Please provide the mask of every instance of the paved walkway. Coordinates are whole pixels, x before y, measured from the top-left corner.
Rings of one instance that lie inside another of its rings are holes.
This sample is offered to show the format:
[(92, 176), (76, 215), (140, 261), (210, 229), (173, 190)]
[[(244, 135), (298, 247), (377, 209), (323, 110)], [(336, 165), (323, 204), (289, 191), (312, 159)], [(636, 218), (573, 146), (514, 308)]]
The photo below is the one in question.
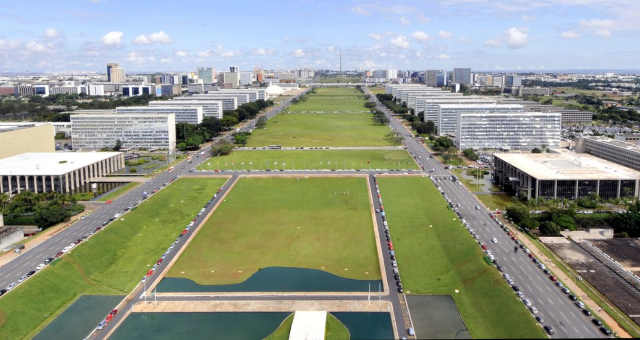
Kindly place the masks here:
[(330, 150), (403, 150), (406, 149), (402, 146), (354, 146), (332, 147), (319, 146), (317, 147), (283, 147), (279, 149), (272, 149), (266, 146), (262, 147), (240, 147), (234, 148), (234, 150), (241, 151), (250, 151), (254, 150), (267, 151), (307, 151)]
[(108, 177), (99, 177), (95, 178), (90, 181), (91, 182), (98, 183), (96, 182), (105, 183), (118, 183), (133, 182), (137, 182), (141, 183), (149, 181), (152, 178), (141, 176), (110, 176)]
[(151, 300), (147, 302), (141, 301), (136, 303), (132, 308), (132, 312), (290, 312), (299, 310), (312, 311), (353, 312), (393, 312), (390, 302), (383, 300), (371, 299), (371, 301), (363, 300), (353, 300), (349, 299), (341, 300), (257, 300), (248, 299), (244, 300), (226, 300), (222, 301), (208, 300), (166, 301), (156, 301)]
[(325, 334), (327, 311), (296, 311), (293, 320), (289, 336), (289, 340), (325, 340)]

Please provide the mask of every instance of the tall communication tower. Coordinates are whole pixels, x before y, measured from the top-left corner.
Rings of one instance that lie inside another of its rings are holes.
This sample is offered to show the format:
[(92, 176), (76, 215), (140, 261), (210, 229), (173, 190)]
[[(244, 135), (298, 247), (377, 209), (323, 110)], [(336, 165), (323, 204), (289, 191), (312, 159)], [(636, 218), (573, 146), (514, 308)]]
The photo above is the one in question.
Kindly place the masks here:
[(339, 48), (339, 72), (342, 73), (342, 68), (341, 55), (341, 51)]

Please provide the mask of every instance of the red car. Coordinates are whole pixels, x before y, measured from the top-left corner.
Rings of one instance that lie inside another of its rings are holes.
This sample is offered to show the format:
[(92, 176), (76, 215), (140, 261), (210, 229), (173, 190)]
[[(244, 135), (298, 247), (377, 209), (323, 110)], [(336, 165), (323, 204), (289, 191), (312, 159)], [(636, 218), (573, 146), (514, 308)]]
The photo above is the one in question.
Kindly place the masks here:
[(151, 269), (147, 272), (146, 276), (150, 276), (153, 275), (153, 269)]
[(553, 275), (549, 276), (550, 280), (554, 282), (558, 281), (556, 280), (558, 279), (554, 276)]
[(59, 252), (54, 256), (57, 258), (63, 255), (64, 253), (61, 251)]
[(111, 321), (113, 319), (113, 315), (112, 314), (108, 314), (106, 318), (105, 319), (105, 320), (107, 323)]
[(487, 249), (486, 245), (482, 244), (481, 243), (481, 248), (486, 251)]
[(163, 261), (162, 257), (161, 259), (158, 260), (157, 263), (158, 264), (162, 263)]
[(117, 309), (113, 309), (110, 313), (110, 315), (111, 315), (115, 316), (118, 312), (118, 311)]
[(181, 233), (181, 235), (184, 235), (189, 231), (185, 229), (185, 231), (184, 229)]

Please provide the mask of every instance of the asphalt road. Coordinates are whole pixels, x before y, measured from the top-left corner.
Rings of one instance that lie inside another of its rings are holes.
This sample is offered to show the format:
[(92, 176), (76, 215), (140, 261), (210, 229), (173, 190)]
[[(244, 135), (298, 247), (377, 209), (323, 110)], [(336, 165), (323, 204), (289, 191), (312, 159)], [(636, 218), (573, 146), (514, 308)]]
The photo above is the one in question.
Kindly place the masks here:
[[(390, 120), (390, 125), (392, 129), (403, 137), (407, 150), (424, 170), (434, 177), (442, 179), (435, 182), (455, 205), (460, 204), (459, 210), (480, 239), (491, 251), (504, 272), (509, 274), (524, 294), (538, 310), (538, 314), (543, 318), (544, 324), (552, 327), (556, 333), (552, 337), (563, 338), (584, 338), (603, 337), (602, 333), (591, 323), (591, 318), (584, 316), (581, 311), (527, 256), (521, 249), (514, 253), (514, 243), (511, 239), (489, 215), (489, 212), (480, 205), (475, 196), (460, 183), (451, 181), (452, 173), (445, 169), (443, 165), (434, 159), (429, 158), (430, 154), (422, 144), (416, 141), (412, 134), (402, 125), (400, 120), (392, 116), (391, 112), (376, 100), (377, 109), (385, 113)], [(490, 242), (495, 237), (499, 243)], [(369, 92), (374, 99), (376, 97)], [(476, 204), (480, 209), (476, 210)], [(434, 168), (434, 172), (429, 171)]]
[[(84, 219), (76, 222), (47, 240), (31, 249), (25, 249), (22, 254), (11, 261), (0, 267), (0, 288), (4, 288), (13, 282), (17, 283), (18, 279), (41, 264), (45, 258), (51, 257), (73, 242), (95, 230), (99, 226), (116, 214), (125, 212), (125, 208), (133, 206), (141, 199), (143, 192), (151, 193), (155, 190), (161, 189), (164, 184), (168, 183), (170, 179), (187, 174), (203, 161), (207, 159), (209, 154), (209, 147), (202, 149), (205, 155), (195, 154), (191, 163), (183, 161), (174, 166), (174, 170), (170, 172), (166, 171), (161, 173), (116, 199), (111, 203), (98, 208)], [(287, 107), (293, 98), (291, 98), (267, 111), (265, 115), (270, 118), (274, 116)], [(245, 131), (254, 127), (257, 119), (252, 119), (239, 130)], [(216, 138), (215, 141), (223, 139), (230, 140), (233, 130), (225, 135)]]

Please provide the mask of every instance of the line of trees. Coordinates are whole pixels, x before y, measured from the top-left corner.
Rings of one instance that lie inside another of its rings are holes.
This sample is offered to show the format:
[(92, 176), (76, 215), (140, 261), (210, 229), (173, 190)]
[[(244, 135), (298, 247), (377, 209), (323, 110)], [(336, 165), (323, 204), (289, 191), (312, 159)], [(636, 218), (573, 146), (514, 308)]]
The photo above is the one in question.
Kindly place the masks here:
[(396, 104), (393, 100), (393, 96), (390, 94), (376, 94), (377, 99), (384, 105), (395, 113), (400, 114), (406, 114), (409, 112), (407, 107), (403, 105)]
[(606, 227), (613, 228), (616, 237), (640, 237), (640, 200), (628, 205), (626, 212), (619, 213), (614, 212), (591, 214), (577, 214), (576, 209), (578, 205), (584, 205), (593, 206), (592, 199), (571, 203), (568, 208), (564, 209), (553, 208), (540, 214), (531, 214), (528, 207), (523, 204), (518, 203), (507, 207), (506, 212), (507, 217), (526, 231), (539, 234), (545, 236), (557, 236), (563, 230), (573, 230), (597, 227)]
[(10, 198), (7, 194), (0, 194), (0, 204), (1, 210), (4, 216), (4, 220), (7, 225), (36, 225), (44, 229), (51, 226), (66, 220), (70, 217), (84, 211), (84, 206), (78, 204), (73, 196), (53, 192), (41, 193), (35, 193), (26, 191), (15, 195)]
[(244, 104), (240, 106), (235, 110), (225, 112), (222, 120), (212, 117), (204, 118), (201, 124), (196, 125), (184, 123), (180, 123), (176, 124), (176, 136), (177, 148), (182, 151), (191, 150), (197, 150), (201, 144), (217, 136), (222, 132), (230, 129), (240, 122), (255, 118), (258, 113), (265, 108), (273, 105), (273, 101), (260, 99), (254, 102)]

